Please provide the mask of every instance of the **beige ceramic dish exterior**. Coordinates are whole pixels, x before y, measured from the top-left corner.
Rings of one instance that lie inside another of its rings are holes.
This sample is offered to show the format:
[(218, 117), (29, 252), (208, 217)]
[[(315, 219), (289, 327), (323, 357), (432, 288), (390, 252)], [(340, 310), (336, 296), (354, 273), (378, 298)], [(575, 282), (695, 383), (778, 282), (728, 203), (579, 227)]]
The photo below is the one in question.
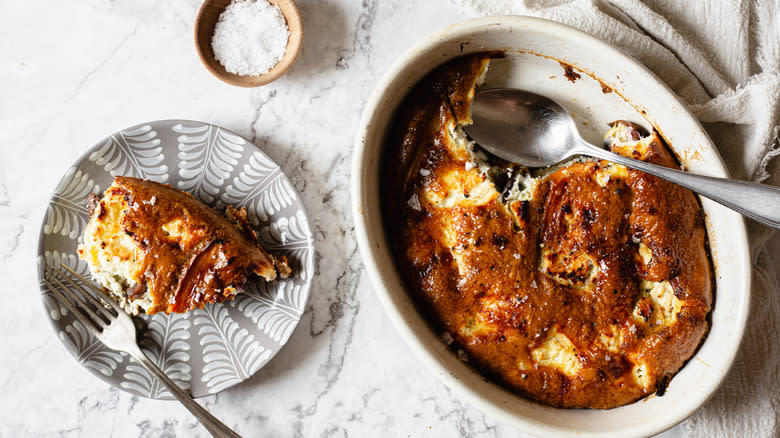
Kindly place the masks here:
[(265, 74), (253, 76), (243, 76), (227, 72), (224, 67), (215, 58), (212, 47), (211, 42), (215, 27), (220, 15), (233, 0), (205, 0), (201, 6), (196, 16), (194, 34), (196, 50), (200, 59), (207, 70), (220, 80), (231, 85), (242, 87), (255, 87), (267, 84), (279, 78), (293, 66), (301, 50), (303, 41), (303, 21), (299, 10), (294, 0), (268, 0), (269, 3), (278, 7), (284, 16), (290, 33), (285, 53), (281, 60)]
[[(550, 21), (514, 16), (480, 18), (454, 25), (430, 37), (399, 60), (379, 84), (366, 107), (356, 141), (353, 162), (352, 188), (354, 217), (359, 246), (372, 283), (386, 310), (407, 343), (430, 369), (462, 398), (497, 419), (539, 436), (640, 436), (660, 433), (688, 417), (711, 396), (729, 370), (740, 344), (749, 308), (750, 272), (749, 252), (744, 221), (740, 215), (705, 199), (702, 203), (706, 214), (717, 285), (711, 332), (695, 355), (671, 382), (664, 397), (652, 396), (627, 406), (605, 411), (555, 409), (527, 401), (487, 381), (445, 347), (417, 310), (397, 272), (384, 234), (379, 200), (380, 164), (384, 138), (397, 106), (415, 83), (434, 67), (456, 56), (486, 50), (507, 50), (507, 59), (492, 61), (486, 85), (526, 88), (557, 100), (573, 112), (584, 137), (599, 144), (607, 121), (624, 118), (658, 129), (670, 144), (686, 168), (697, 173), (726, 177), (727, 173), (717, 152), (700, 125), (663, 83), (639, 63), (589, 34)], [(558, 59), (580, 69), (582, 78), (573, 83), (565, 79)], [(604, 94), (596, 77), (615, 91)]]

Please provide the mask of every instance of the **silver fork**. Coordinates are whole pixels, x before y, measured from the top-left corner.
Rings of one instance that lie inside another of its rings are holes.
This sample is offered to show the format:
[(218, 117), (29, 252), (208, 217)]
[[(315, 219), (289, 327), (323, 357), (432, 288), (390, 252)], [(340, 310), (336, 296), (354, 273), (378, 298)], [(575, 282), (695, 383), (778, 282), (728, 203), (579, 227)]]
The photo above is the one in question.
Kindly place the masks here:
[[(65, 264), (59, 263), (67, 271), (94, 292), (97, 298), (69, 276), (56, 267), (48, 266), (43, 281), (48, 287), (70, 310), (73, 314), (94, 336), (111, 349), (126, 352), (144, 366), (147, 370), (161, 381), (165, 386), (200, 422), (215, 438), (242, 438), (238, 434), (225, 425), (195, 401), (150, 360), (137, 344), (135, 326), (130, 316), (124, 311), (99, 287), (86, 279)], [(98, 299), (102, 299), (112, 309), (107, 309)]]

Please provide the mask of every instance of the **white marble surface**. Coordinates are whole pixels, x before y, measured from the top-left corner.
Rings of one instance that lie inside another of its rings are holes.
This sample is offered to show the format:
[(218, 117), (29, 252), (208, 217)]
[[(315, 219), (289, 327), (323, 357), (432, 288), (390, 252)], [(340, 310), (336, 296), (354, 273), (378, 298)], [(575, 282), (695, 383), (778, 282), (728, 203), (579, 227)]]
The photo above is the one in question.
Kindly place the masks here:
[[(67, 352), (50, 327), (41, 306), (35, 272), (34, 256), (45, 203), (66, 168), (86, 149), (111, 132), (145, 121), (170, 118), (196, 119), (221, 125), (249, 137), (276, 161), (291, 178), (309, 212), (317, 248), (317, 273), (306, 314), (286, 347), (265, 368), (243, 384), (199, 401), (244, 436), (323, 436), (504, 437), (525, 435), (461, 402), (418, 363), (385, 316), (362, 269), (348, 208), (350, 160), (354, 135), (365, 101), (383, 72), (404, 51), (434, 30), (464, 18), (445, 0), (412, 3), (404, 0), (299, 0), (306, 32), (303, 50), (293, 70), (272, 85), (256, 89), (233, 88), (213, 78), (200, 64), (192, 43), (193, 23), (199, 0), (132, 0), (24, 1), (0, 0), (0, 245), (0, 275), (6, 315), (0, 322), (0, 437), (202, 437), (208, 435), (183, 407), (174, 402), (140, 399), (106, 385), (84, 369)], [(664, 435), (679, 436), (679, 428)]]

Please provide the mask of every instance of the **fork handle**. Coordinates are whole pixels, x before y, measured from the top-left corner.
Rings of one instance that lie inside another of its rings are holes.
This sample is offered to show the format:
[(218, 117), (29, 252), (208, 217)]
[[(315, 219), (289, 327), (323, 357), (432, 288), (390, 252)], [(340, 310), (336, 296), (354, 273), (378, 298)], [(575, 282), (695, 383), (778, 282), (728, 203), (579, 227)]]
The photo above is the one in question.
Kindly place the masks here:
[(224, 424), (194, 400), (188, 393), (183, 390), (161, 370), (156, 366), (140, 348), (136, 346), (136, 348), (126, 351), (137, 360), (151, 373), (159, 380), (160, 380), (176, 399), (184, 405), (215, 438), (240, 438), (242, 437)]

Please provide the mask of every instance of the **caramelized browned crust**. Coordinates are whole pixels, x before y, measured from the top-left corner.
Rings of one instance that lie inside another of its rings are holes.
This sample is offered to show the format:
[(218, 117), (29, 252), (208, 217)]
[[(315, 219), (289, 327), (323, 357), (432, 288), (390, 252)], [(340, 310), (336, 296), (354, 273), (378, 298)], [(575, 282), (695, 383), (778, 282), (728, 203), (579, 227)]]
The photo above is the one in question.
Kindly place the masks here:
[[(232, 222), (187, 193), (162, 184), (130, 177), (117, 177), (109, 191), (127, 201), (121, 226), (122, 231), (132, 238), (141, 251), (138, 271), (140, 275), (138, 286), (130, 293), (141, 294), (147, 287), (153, 304), (145, 313), (170, 312), (182, 313), (212, 303), (231, 299), (253, 273), (261, 276), (270, 281), (276, 278), (274, 259), (261, 248), (254, 233), (247, 223), (245, 210), (239, 211), (228, 205), (226, 213)], [(171, 233), (171, 224), (175, 224), (177, 233)], [(280, 265), (286, 266), (283, 260)]]
[[(706, 332), (711, 299), (711, 271), (702, 212), (692, 192), (645, 174), (597, 161), (576, 162), (539, 178), (528, 200), (511, 200), (490, 174), (467, 164), (470, 159), (452, 139), (452, 127), (469, 122), (469, 106), (475, 82), (490, 56), (483, 54), (459, 58), (434, 71), (413, 89), (401, 106), (387, 144), (383, 172), (382, 203), (386, 230), (401, 275), (435, 329), (449, 333), (479, 369), (524, 396), (555, 407), (610, 408), (626, 404), (653, 392), (662, 392), (668, 381), (692, 354)], [(675, 158), (654, 133), (641, 150), (615, 142), (614, 151), (668, 167), (676, 167)], [(497, 161), (493, 167), (515, 173), (523, 170)]]

